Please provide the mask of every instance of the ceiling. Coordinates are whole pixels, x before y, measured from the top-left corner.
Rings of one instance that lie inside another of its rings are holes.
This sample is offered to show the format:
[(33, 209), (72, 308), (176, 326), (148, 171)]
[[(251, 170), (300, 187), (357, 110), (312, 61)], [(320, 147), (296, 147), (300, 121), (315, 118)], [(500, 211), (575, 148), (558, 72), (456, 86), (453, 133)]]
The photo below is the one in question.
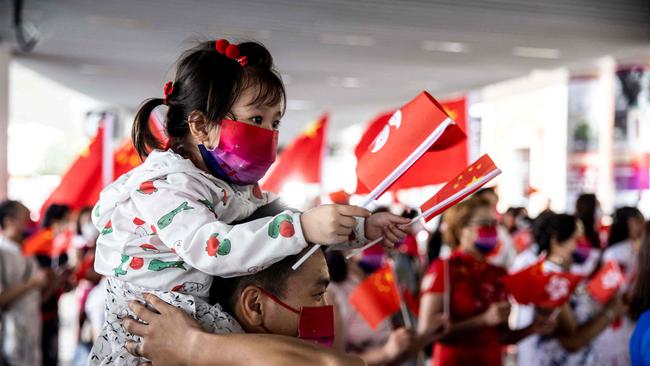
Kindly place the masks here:
[[(335, 128), (365, 121), (376, 113), (406, 101), (425, 88), (434, 95), (443, 96), (526, 74), (537, 69), (549, 69), (609, 54), (650, 49), (650, 1), (644, 0), (391, 0), (321, 1), (317, 0), (233, 1), (195, 0), (120, 0), (102, 1), (80, 0), (47, 1), (24, 0), (24, 18), (37, 26), (43, 38), (31, 54), (14, 53), (19, 62), (62, 83), (100, 100), (132, 110), (145, 98), (161, 96), (163, 83), (170, 77), (171, 65), (192, 40), (220, 37), (236, 40), (257, 39), (269, 47), (287, 84), (289, 103), (281, 140), (285, 141), (296, 133), (304, 123), (326, 110), (331, 111)], [(5, 40), (13, 39), (9, 16), (9, 1), (0, 3), (0, 33)]]

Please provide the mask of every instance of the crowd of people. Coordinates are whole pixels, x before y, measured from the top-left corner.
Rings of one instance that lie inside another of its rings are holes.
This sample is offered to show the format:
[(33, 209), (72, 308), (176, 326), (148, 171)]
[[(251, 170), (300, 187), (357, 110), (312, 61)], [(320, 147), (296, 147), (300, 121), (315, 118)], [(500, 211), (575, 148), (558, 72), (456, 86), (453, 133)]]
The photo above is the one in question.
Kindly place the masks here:
[[(2, 365), (57, 365), (60, 312), (78, 312), (76, 365), (134, 365), (144, 361), (157, 365), (397, 365), (430, 363), (434, 365), (650, 365), (650, 226), (636, 207), (621, 207), (613, 213), (611, 226), (604, 226), (596, 196), (584, 193), (577, 201), (574, 215), (547, 210), (532, 219), (525, 208), (515, 206), (500, 214), (496, 189), (485, 188), (447, 210), (430, 233), (420, 221), (410, 226), (417, 210), (399, 206), (369, 210), (344, 203), (318, 205), (303, 212), (285, 206), (275, 195), (261, 190), (258, 183), (275, 159), (279, 121), (284, 111), (285, 91), (267, 49), (252, 41), (236, 45), (221, 40), (204, 42), (186, 52), (177, 63), (176, 79), (166, 84), (163, 97), (146, 101), (136, 116), (131, 137), (144, 163), (116, 180), (101, 193), (98, 204), (74, 212), (65, 205), (50, 205), (36, 228), (28, 209), (18, 201), (0, 203), (0, 307), (2, 311)], [(503, 278), (539, 263), (543, 273), (574, 274), (581, 279), (566, 301), (553, 307), (516, 303)], [(372, 274), (389, 267), (399, 292), (400, 311), (375, 326), (350, 301), (352, 293)], [(625, 280), (614, 296), (600, 304), (585, 286), (609, 262), (619, 267)], [(150, 113), (162, 104), (167, 107), (165, 126), (168, 141), (161, 141), (150, 129)], [(59, 297), (73, 290), (79, 300), (76, 309), (59, 309)], [(297, 268), (293, 264), (310, 250), (311, 244), (324, 245)], [(347, 255), (372, 240), (382, 243), (348, 259)]]

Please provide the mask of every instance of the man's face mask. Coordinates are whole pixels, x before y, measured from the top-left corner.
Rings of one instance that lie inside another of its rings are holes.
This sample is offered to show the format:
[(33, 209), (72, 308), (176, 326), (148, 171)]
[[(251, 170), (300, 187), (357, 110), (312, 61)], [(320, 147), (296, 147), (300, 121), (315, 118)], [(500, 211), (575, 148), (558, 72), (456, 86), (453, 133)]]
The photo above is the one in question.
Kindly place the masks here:
[[(327, 347), (332, 347), (334, 340), (334, 317), (332, 305), (318, 306), (303, 306), (299, 309), (295, 309), (264, 289), (260, 288), (263, 294), (289, 311), (299, 315), (298, 333), (298, 338), (314, 342)], [(273, 333), (263, 325), (262, 328), (269, 333)]]
[(258, 182), (266, 173), (275, 160), (278, 141), (278, 131), (264, 128), (242, 122), (225, 119), (221, 121), (219, 143), (214, 149), (208, 149), (202, 144), (198, 145), (202, 158), (212, 174), (226, 181), (239, 185), (250, 185)]

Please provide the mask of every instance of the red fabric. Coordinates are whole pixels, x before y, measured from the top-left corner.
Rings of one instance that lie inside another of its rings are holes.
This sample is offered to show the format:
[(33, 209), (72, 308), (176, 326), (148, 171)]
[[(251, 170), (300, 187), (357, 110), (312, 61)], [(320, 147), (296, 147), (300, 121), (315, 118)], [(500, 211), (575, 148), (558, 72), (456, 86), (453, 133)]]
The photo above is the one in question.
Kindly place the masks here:
[(533, 304), (545, 308), (555, 308), (561, 306), (566, 303), (582, 278), (581, 276), (575, 275), (569, 273), (551, 272), (545, 272), (543, 268), (543, 261), (541, 260), (536, 263), (513, 274), (508, 275), (503, 278), (503, 282), (510, 294), (514, 296), (517, 302), (524, 304)]
[[(508, 300), (501, 279), (506, 273), (504, 269), (476, 259), (470, 255), (456, 250), (449, 259), (450, 292), (450, 315), (452, 322), (459, 322), (484, 313), (491, 304)], [(501, 335), (497, 327), (484, 327), (470, 332), (454, 343), (436, 343), (434, 347), (432, 365), (438, 366), (465, 365), (480, 365), (497, 366), (502, 364), (502, 352)], [(429, 278), (430, 285), (423, 284), (423, 293), (444, 293), (445, 261), (439, 259), (430, 265), (425, 278)]]
[[(357, 193), (363, 194), (368, 193), (382, 182), (424, 142), (426, 138), (430, 136), (439, 125), (449, 117), (440, 104), (428, 93), (424, 92), (390, 116), (381, 116), (371, 124), (355, 150), (358, 162), (356, 171), (358, 178)], [(396, 189), (436, 184), (451, 178), (458, 168), (467, 165), (466, 150), (462, 158), (456, 160), (444, 150), (448, 149), (466, 139), (461, 128), (457, 125), (452, 125), (433, 143), (421, 157), (394, 182), (387, 189)]]
[(369, 276), (349, 295), (349, 302), (359, 313), (366, 321), (372, 329), (376, 329), (377, 326), (389, 316), (399, 311), (400, 307), (399, 293), (390, 267), (386, 265)]
[(591, 279), (587, 285), (587, 290), (592, 298), (602, 304), (606, 304), (617, 292), (621, 286), (625, 283), (625, 277), (620, 267), (616, 261), (610, 260), (605, 264), (595, 276)]
[(351, 195), (344, 190), (338, 190), (340, 191), (333, 192), (329, 194), (329, 197), (332, 202), (338, 204), (349, 204)]
[(487, 154), (484, 155), (471, 165), (459, 173), (439, 190), (436, 194), (420, 206), (423, 213), (456, 194), (460, 193), (464, 188), (472, 188), (454, 199), (425, 217), (426, 221), (430, 220), (450, 207), (461, 201), (463, 199), (476, 191), (487, 182), (479, 184), (477, 180), (498, 169)]
[(22, 249), (24, 254), (28, 256), (40, 255), (51, 256), (53, 249), (54, 234), (52, 229), (47, 229), (41, 228), (35, 233), (31, 236), (26, 239), (23, 245)]
[(411, 312), (417, 316), (415, 317), (419, 316), (419, 297), (414, 295), (411, 292), (407, 287), (404, 287), (402, 294), (405, 303)]
[(325, 114), (317, 120), (308, 125), (306, 129), (294, 140), (285, 148), (264, 178), (261, 181), (261, 185), (264, 190), (279, 193), (283, 186), (286, 182), (295, 181), (307, 183), (321, 183), (321, 173), (322, 159), (325, 146), (325, 134), (329, 116)]
[(532, 233), (530, 229), (522, 229), (516, 232), (515, 232), (512, 238), (514, 242), (517, 253), (521, 253), (532, 245), (534, 239), (533, 238)]
[(401, 253), (414, 257), (419, 257), (419, 251), (416, 237), (412, 234), (408, 234), (402, 242), (398, 244), (398, 248)]
[[(103, 187), (102, 166), (103, 142), (103, 127), (100, 126), (96, 135), (69, 168), (62, 176), (61, 182), (44, 203), (41, 210), (41, 214), (52, 204), (67, 204), (74, 210), (89, 206), (94, 206)], [(130, 139), (126, 139), (114, 152), (113, 163), (114, 179), (140, 165), (141, 160)], [(163, 146), (167, 145), (168, 139), (165, 135), (162, 125), (154, 111), (149, 119), (150, 129)]]

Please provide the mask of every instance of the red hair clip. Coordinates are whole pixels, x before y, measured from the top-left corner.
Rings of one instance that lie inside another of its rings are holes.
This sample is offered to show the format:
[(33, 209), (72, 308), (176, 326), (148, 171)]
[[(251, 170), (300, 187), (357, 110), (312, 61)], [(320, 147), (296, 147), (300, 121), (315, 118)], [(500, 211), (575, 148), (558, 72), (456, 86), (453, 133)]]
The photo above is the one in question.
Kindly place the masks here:
[(173, 82), (171, 81), (169, 81), (165, 84), (164, 89), (164, 93), (163, 104), (167, 104), (168, 98), (170, 96), (173, 91), (174, 87), (173, 86)]
[(222, 54), (231, 59), (235, 60), (242, 66), (247, 66), (247, 56), (240, 56), (240, 51), (238, 46), (234, 44), (230, 44), (226, 39), (220, 39), (215, 42), (215, 47), (216, 51)]

